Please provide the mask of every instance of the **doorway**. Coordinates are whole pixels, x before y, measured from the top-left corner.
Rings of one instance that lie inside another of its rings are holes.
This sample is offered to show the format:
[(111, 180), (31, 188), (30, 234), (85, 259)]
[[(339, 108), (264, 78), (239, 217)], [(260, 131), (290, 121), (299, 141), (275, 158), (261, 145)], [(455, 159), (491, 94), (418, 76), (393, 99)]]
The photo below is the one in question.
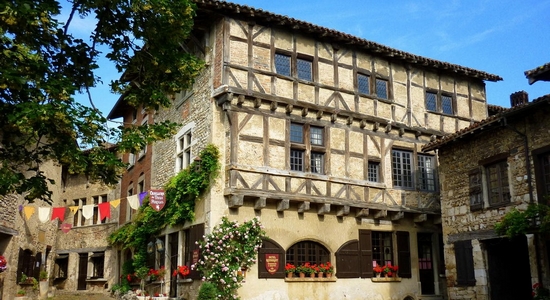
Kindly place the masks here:
[(434, 255), (433, 257), (432, 233), (418, 233), (417, 237), (418, 239), (418, 254), (419, 276), (421, 284), (421, 295), (434, 295), (435, 293), (434, 262), (433, 264)]
[(531, 279), (529, 257), (526, 235), (512, 239), (504, 238), (486, 240), (483, 243), (487, 252), (489, 284), (491, 299), (505, 300), (532, 299)]
[(86, 290), (87, 271), (88, 265), (88, 253), (79, 253), (79, 260), (78, 273), (77, 286), (77, 290)]

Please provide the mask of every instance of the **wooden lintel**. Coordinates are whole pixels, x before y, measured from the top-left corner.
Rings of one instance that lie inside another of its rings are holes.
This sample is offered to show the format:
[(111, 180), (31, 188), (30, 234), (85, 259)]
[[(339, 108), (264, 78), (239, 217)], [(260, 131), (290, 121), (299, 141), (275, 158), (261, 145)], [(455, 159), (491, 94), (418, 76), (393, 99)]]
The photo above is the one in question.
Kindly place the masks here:
[(261, 209), (266, 207), (266, 197), (260, 197), (256, 199), (254, 203), (254, 209), (257, 210), (261, 210)]
[(387, 210), (380, 210), (378, 211), (372, 216), (376, 219), (383, 218), (387, 216)]
[(290, 201), (289, 199), (281, 199), (277, 204), (277, 208), (276, 210), (280, 212), (281, 211), (283, 211), (289, 209), (289, 205)]
[(254, 102), (254, 106), (255, 108), (259, 108), (261, 106), (261, 102), (262, 102), (261, 98), (255, 98)]
[(324, 203), (326, 204), (320, 204), (317, 211), (318, 215), (324, 215), (325, 213), (329, 213), (331, 208), (330, 206), (332, 205), (328, 204)]
[(403, 211), (399, 211), (399, 212), (392, 213), (391, 215), (391, 219), (392, 221), (396, 221), (404, 218), (405, 213)]
[(302, 202), (299, 206), (298, 209), (298, 213), (302, 213), (309, 210), (310, 208), (310, 202), (308, 201), (304, 201), (306, 202)]
[(442, 218), (439, 214), (438, 216), (434, 216), (433, 223), (436, 224), (442, 224)]
[(243, 95), (239, 95), (238, 98), (237, 103), (238, 105), (242, 105), (243, 104), (245, 100), (245, 96)]
[(337, 211), (336, 215), (339, 217), (346, 216), (349, 214), (350, 210), (350, 206), (346, 205), (340, 207)]
[(229, 208), (233, 208), (242, 206), (243, 205), (243, 201), (244, 197), (241, 195), (234, 195), (230, 196), (228, 203)]
[(427, 214), (417, 214), (416, 216), (415, 214), (414, 221), (415, 223), (419, 223), (427, 221)]
[(354, 217), (358, 218), (367, 217), (369, 214), (369, 210), (368, 208), (365, 208), (361, 209), (356, 212), (356, 216)]

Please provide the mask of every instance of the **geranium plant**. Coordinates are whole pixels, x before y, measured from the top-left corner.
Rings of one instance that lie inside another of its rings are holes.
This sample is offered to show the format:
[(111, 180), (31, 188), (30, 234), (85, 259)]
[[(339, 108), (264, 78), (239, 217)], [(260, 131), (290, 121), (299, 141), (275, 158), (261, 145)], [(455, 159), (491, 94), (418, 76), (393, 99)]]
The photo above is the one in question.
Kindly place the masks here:
[(376, 265), (373, 269), (374, 272), (378, 274), (382, 274), (384, 271), (384, 267), (379, 265)]
[(224, 216), (221, 223), (213, 229), (211, 234), (205, 236), (203, 241), (198, 243), (201, 250), (199, 261), (190, 267), (195, 268), (203, 274), (203, 281), (211, 282), (217, 286), (219, 293), (217, 298), (222, 300), (235, 299), (240, 299), (237, 295), (237, 289), (239, 288), (244, 277), (238, 272), (249, 269), (256, 261), (258, 251), (262, 244), (262, 239), (266, 236), (259, 219), (255, 218), (240, 225), (237, 221), (230, 221)]
[(312, 266), (310, 263), (311, 262), (307, 262), (297, 267), (297, 272), (299, 273), (303, 273), (307, 275), (309, 275), (317, 272), (316, 271), (313, 264)]
[(294, 264), (288, 263), (285, 266), (285, 271), (287, 274), (290, 273), (295, 273), (296, 271), (296, 266)]
[(184, 265), (185, 266), (177, 266), (177, 267), (172, 274), (173, 277), (177, 277), (178, 275), (184, 278), (191, 273), (188, 267)]
[(319, 265), (320, 272), (331, 274), (334, 273), (334, 266), (332, 266), (330, 262), (326, 262), (326, 263), (323, 264), (323, 263)]
[(5, 271), (7, 268), (7, 261), (3, 255), (0, 255), (0, 273)]
[(148, 275), (152, 281), (161, 280), (163, 279), (165, 274), (166, 274), (166, 271), (164, 266), (162, 266), (158, 269), (150, 269), (148, 273)]

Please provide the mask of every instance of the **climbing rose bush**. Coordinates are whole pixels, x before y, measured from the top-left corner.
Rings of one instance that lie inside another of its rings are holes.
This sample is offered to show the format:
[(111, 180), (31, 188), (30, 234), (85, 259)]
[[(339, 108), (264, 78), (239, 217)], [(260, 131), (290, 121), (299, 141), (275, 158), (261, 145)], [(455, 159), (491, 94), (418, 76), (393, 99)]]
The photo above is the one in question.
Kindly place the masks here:
[(211, 282), (217, 286), (219, 291), (217, 299), (227, 300), (230, 299), (240, 299), (237, 295), (237, 291), (241, 284), (243, 277), (239, 271), (249, 269), (256, 261), (258, 251), (262, 244), (262, 239), (266, 237), (262, 225), (257, 217), (240, 225), (237, 221), (229, 221), (226, 217), (222, 217), (222, 223), (215, 227), (211, 234), (204, 236), (204, 240), (198, 243), (201, 250), (200, 260), (191, 268), (195, 268), (203, 274), (203, 281)]

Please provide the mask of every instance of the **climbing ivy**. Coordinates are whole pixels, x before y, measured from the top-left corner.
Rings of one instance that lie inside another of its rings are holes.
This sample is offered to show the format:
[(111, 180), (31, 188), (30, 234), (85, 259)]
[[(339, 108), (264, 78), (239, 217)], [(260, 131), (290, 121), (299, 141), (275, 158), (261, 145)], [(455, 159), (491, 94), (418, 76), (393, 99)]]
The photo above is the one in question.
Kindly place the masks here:
[(495, 229), (498, 234), (507, 236), (511, 238), (528, 233), (550, 233), (550, 207), (543, 204), (530, 204), (526, 210), (520, 211), (515, 208), (505, 215), (501, 222), (495, 224)]
[(200, 162), (195, 161), (190, 166), (171, 178), (165, 188), (166, 203), (164, 208), (160, 211), (156, 211), (148, 205), (149, 201), (148, 197), (145, 198), (135, 217), (132, 222), (126, 224), (118, 229), (109, 236), (108, 240), (111, 245), (120, 245), (123, 249), (134, 248), (134, 262), (133, 264), (136, 269), (146, 265), (147, 255), (147, 245), (151, 237), (156, 235), (163, 229), (168, 226), (185, 223), (194, 219), (194, 209), (196, 199), (209, 187), (212, 180), (218, 173), (220, 168), (219, 157), (219, 151), (215, 146), (210, 144), (199, 154)]

